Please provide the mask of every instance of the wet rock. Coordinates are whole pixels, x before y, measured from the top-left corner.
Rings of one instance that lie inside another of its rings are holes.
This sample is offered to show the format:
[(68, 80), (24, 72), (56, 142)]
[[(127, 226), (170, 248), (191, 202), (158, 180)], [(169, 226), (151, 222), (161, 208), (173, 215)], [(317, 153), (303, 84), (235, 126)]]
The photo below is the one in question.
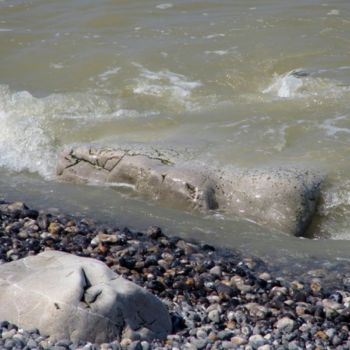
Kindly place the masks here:
[(314, 172), (295, 169), (267, 169), (245, 170), (232, 169), (224, 171), (220, 169), (213, 169), (200, 164), (181, 162), (176, 163), (164, 156), (160, 156), (158, 152), (143, 152), (118, 149), (94, 149), (86, 147), (73, 149), (63, 152), (58, 163), (57, 174), (63, 181), (100, 183), (127, 187), (153, 199), (162, 200), (174, 205), (194, 209), (207, 210), (220, 209), (230, 214), (241, 216), (272, 228), (296, 235), (301, 235), (305, 232), (313, 217), (320, 192), (320, 187), (323, 177)]

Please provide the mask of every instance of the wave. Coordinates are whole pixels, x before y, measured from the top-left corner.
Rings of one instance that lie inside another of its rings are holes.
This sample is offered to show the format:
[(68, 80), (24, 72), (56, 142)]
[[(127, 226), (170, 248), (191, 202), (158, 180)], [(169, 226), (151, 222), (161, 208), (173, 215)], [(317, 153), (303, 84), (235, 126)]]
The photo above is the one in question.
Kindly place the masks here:
[(341, 97), (343, 93), (350, 92), (350, 87), (343, 84), (339, 81), (331, 79), (318, 77), (316, 73), (309, 72), (302, 69), (295, 69), (284, 74), (278, 75), (279, 74), (274, 74), (271, 84), (261, 92), (280, 98), (285, 98), (290, 99), (294, 98), (317, 97), (327, 97), (334, 98)]
[(196, 104), (192, 97), (192, 91), (202, 86), (202, 82), (190, 79), (184, 75), (167, 70), (154, 71), (146, 69), (141, 65), (135, 63), (134, 65), (140, 70), (139, 76), (135, 80), (136, 85), (132, 87), (132, 92), (134, 94), (157, 99), (160, 104), (165, 104), (169, 107), (174, 107), (172, 108), (180, 107), (190, 110), (196, 109)]
[(22, 92), (11, 93), (9, 89), (0, 85), (0, 121), (1, 125), (0, 132), (0, 165), (14, 171), (21, 171), (26, 170), (32, 172), (37, 172), (41, 175), (47, 178), (52, 176), (56, 161), (54, 147), (55, 141), (53, 135), (48, 132), (44, 116), (40, 112), (44, 107), (41, 100), (36, 99), (29, 93), (24, 91)]
[(27, 171), (40, 174), (43, 178), (53, 178), (55, 174), (56, 161), (60, 148), (65, 146), (67, 135), (71, 135), (70, 139), (79, 142), (79, 130), (86, 127), (90, 129), (100, 123), (106, 123), (116, 120), (127, 120), (159, 116), (157, 111), (138, 111), (133, 109), (125, 108), (119, 100), (109, 96), (102, 96), (92, 93), (80, 93), (52, 94), (46, 97), (38, 98), (26, 91), (13, 92), (7, 85), (0, 85), (0, 166), (15, 172)]

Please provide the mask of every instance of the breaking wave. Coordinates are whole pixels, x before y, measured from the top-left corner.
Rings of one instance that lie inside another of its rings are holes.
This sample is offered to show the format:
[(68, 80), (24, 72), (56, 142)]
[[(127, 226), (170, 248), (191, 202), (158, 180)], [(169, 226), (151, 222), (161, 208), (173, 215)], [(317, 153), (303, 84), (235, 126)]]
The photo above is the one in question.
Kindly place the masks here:
[(0, 166), (16, 171), (21, 171), (26, 170), (32, 172), (37, 172), (46, 178), (52, 176), (56, 161), (54, 147), (55, 142), (54, 136), (49, 133), (45, 125), (46, 121), (41, 112), (44, 106), (41, 101), (35, 98), (29, 93), (25, 91), (15, 93), (11, 93), (9, 89), (0, 85), (0, 121), (1, 125), (0, 132)]
[(285, 98), (289, 99), (294, 98), (317, 97), (326, 97), (335, 98), (340, 97), (345, 93), (350, 92), (350, 87), (343, 84), (339, 81), (325, 78), (318, 77), (316, 73), (310, 73), (302, 69), (296, 69), (281, 75), (276, 74), (273, 76), (272, 83), (265, 89), (261, 92), (280, 98)]

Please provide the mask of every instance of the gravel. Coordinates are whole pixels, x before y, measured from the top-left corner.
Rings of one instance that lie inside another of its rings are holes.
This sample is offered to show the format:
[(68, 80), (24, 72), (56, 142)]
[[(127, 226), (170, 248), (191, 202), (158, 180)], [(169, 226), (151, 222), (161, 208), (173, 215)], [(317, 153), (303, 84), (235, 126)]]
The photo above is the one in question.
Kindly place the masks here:
[(166, 304), (172, 317), (173, 331), (165, 341), (135, 341), (125, 339), (107, 344), (73, 343), (64, 339), (53, 344), (36, 329), (24, 330), (4, 320), (0, 321), (0, 349), (42, 349), (63, 350), (72, 349), (97, 350), (200, 349), (256, 349), (260, 350), (279, 349), (350, 349), (350, 291), (349, 276), (344, 276), (343, 283), (330, 285), (324, 282), (330, 272), (321, 269), (305, 271), (302, 279), (292, 275), (288, 278), (277, 276), (259, 259), (241, 256), (238, 252), (218, 250), (209, 245), (190, 242), (174, 236), (166, 237), (159, 227), (151, 227), (143, 232), (97, 224), (89, 219), (55, 213), (41, 212), (28, 208), (25, 204), (0, 202), (0, 264), (12, 261), (50, 249), (68, 252), (81, 256), (90, 257), (103, 261), (114, 271), (154, 293)]

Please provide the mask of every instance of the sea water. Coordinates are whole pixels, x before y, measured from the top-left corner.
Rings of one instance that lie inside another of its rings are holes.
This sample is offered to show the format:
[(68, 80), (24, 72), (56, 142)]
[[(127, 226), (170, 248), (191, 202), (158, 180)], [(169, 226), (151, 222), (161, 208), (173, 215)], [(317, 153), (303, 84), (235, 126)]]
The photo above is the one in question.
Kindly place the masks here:
[[(39, 207), (57, 206), (67, 211), (83, 213), (140, 229), (150, 224), (160, 224), (167, 232), (267, 255), (280, 250), (282, 254), (347, 258), (350, 245), (350, 168), (349, 156), (350, 136), (350, 2), (346, 0), (236, 0), (175, 0), (168, 2), (149, 0), (136, 1), (114, 0), (88, 1), (0, 0), (0, 195), (7, 199), (22, 199)], [(224, 167), (297, 166), (321, 170), (327, 177), (311, 240), (303, 240), (257, 226), (253, 223), (216, 213), (191, 213), (144, 201), (133, 193), (103, 188), (57, 184), (55, 172), (57, 157), (64, 148), (87, 144), (112, 147), (122, 145), (171, 149), (182, 157), (218, 167)]]

